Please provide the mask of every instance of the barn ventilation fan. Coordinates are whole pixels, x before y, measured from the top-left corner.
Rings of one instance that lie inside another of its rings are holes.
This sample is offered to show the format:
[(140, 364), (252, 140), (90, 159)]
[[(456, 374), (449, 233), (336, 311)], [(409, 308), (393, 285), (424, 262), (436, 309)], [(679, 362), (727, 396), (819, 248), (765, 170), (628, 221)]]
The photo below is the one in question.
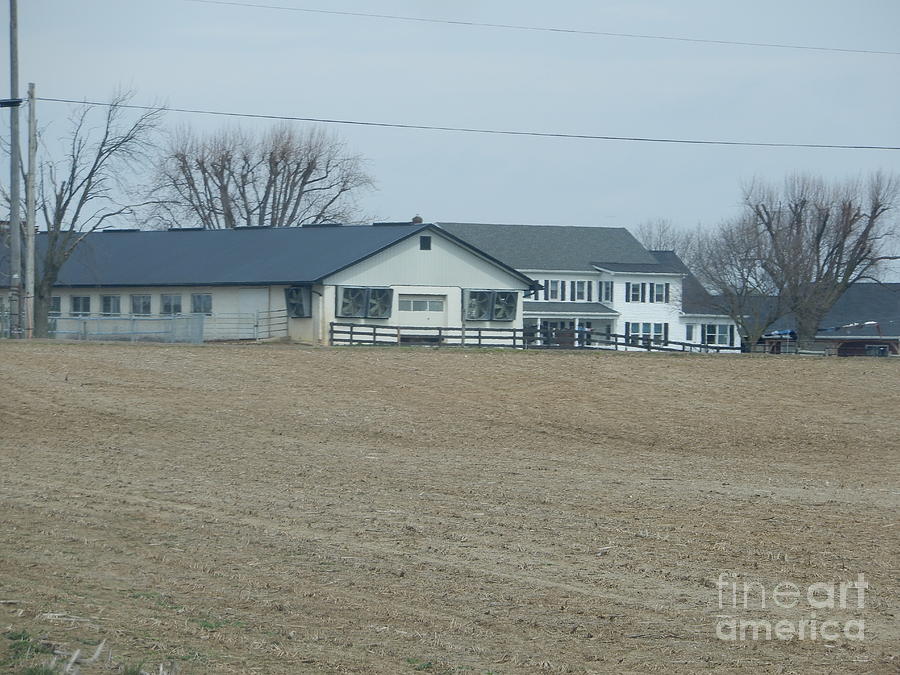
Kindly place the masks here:
[(311, 316), (310, 287), (297, 287), (285, 288), (285, 296), (287, 313), (290, 318), (307, 318)]
[(371, 288), (369, 291), (367, 315), (370, 318), (388, 318), (391, 314), (391, 310), (393, 293), (391, 289), (383, 288)]
[(516, 316), (517, 294), (513, 292), (496, 291), (494, 295), (493, 309), (492, 316), (494, 321), (513, 321)]
[(466, 306), (466, 319), (474, 321), (486, 321), (491, 320), (493, 307), (493, 291), (479, 291), (473, 290), (468, 292)]
[(517, 293), (513, 291), (467, 290), (465, 294), (465, 318), (470, 321), (514, 321), (516, 317), (517, 301)]
[(341, 287), (338, 294), (337, 307), (337, 315), (341, 317), (360, 318), (372, 318), (379, 319), (391, 317), (393, 294), (392, 289), (388, 288)]
[(341, 293), (339, 314), (344, 317), (365, 317), (367, 305), (367, 289), (363, 288), (343, 288)]

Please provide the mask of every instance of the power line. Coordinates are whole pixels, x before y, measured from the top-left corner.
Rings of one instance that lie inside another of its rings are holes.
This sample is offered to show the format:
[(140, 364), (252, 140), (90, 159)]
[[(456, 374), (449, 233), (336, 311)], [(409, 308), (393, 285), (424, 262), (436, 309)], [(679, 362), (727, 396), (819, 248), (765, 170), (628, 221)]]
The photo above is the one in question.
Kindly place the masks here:
[[(387, 128), (516, 136), (569, 139), (702, 145), (758, 147), (824, 149), (889, 150), (900, 150), (900, 146), (826, 144), (810, 143), (790, 143), (714, 140), (584, 134), (493, 129), (364, 121), (249, 113), (166, 107), (161, 108), (169, 112), (244, 118), (291, 121)], [(156, 110), (160, 107), (130, 104), (115, 104), (104, 102), (44, 97), (38, 97), (37, 101), (109, 107), (115, 105), (121, 108), (144, 110)]]
[(474, 27), (593, 36), (672, 41), (705, 44), (754, 47), (881, 55), (900, 55), (898, 51), (842, 48), (780, 43), (752, 42), (693, 38), (647, 34), (609, 32), (579, 29), (548, 27), (443, 19), (386, 14), (318, 9), (242, 2), (231, 0), (184, 0), (188, 2), (307, 13), (370, 18), (399, 21), (453, 25), (457, 26)]

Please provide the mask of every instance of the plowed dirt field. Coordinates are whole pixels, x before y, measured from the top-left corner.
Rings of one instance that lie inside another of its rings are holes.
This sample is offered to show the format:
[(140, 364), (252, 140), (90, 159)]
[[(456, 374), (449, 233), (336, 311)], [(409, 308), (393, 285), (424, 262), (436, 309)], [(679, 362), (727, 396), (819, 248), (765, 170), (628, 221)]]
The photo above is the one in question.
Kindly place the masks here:
[[(363, 348), (320, 349), (283, 345), (165, 346), (5, 342), (0, 345), (0, 668), (15, 672), (81, 651), (80, 673), (102, 673), (140, 664), (151, 672), (206, 673), (502, 673), (573, 672), (867, 673), (900, 671), (898, 608), (900, 417), (900, 359), (726, 356)], [(103, 643), (97, 662), (83, 663)]]

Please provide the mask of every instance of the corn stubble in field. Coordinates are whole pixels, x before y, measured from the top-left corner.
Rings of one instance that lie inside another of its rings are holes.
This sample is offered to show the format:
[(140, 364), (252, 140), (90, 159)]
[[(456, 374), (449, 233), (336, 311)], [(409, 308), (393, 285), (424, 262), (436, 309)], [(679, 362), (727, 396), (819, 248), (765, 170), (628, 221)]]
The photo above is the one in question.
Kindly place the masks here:
[[(898, 669), (897, 574), (898, 359), (775, 358), (401, 349), (306, 349), (284, 345), (186, 347), (2, 342), (0, 346), (0, 629), (52, 647), (60, 667), (78, 649), (88, 658), (103, 640), (111, 656), (74, 664), (82, 672), (246, 672), (250, 673), (801, 672), (894, 672)], [(0, 636), (0, 667), (16, 672), (49, 663), (49, 653), (31, 653)], [(739, 634), (737, 621), (787, 622), (792, 639)], [(867, 588), (844, 587), (845, 602), (822, 608), (830, 587), (857, 580), (863, 573)], [(837, 639), (812, 638), (810, 621), (833, 621)], [(865, 639), (841, 628), (862, 619)], [(749, 582), (749, 606), (740, 604)]]

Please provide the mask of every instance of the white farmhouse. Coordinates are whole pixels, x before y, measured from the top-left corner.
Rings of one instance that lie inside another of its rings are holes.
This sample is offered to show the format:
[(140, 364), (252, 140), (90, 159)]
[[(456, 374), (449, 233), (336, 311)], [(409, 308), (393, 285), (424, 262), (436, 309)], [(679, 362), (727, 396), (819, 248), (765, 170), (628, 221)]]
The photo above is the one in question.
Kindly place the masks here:
[(740, 347), (740, 337), (733, 321), (716, 308), (714, 300), (672, 251), (648, 251), (624, 228), (516, 225), (504, 224), (437, 223), (441, 228), (454, 234), (538, 281), (543, 287), (537, 296), (524, 303), (524, 324), (544, 337), (560, 344), (618, 334), (632, 344), (679, 342), (726, 347)]
[[(378, 224), (370, 226), (317, 226), (297, 228), (240, 228), (229, 230), (186, 229), (163, 231), (111, 230), (88, 234), (62, 269), (51, 300), (59, 336), (68, 336), (67, 324), (113, 337), (134, 334), (136, 325), (170, 317), (191, 316), (201, 320), (204, 339), (259, 336), (259, 325), (265, 323), (266, 333), (314, 343), (329, 343), (344, 323), (355, 327), (357, 337), (373, 333), (373, 327), (393, 327), (387, 331), (393, 341), (403, 341), (397, 328), (411, 327), (506, 331), (523, 328), (523, 297), (537, 285), (533, 280), (445, 230), (426, 224)], [(46, 246), (45, 235), (38, 235), (38, 247)], [(415, 339), (416, 331), (406, 331), (407, 339)]]

